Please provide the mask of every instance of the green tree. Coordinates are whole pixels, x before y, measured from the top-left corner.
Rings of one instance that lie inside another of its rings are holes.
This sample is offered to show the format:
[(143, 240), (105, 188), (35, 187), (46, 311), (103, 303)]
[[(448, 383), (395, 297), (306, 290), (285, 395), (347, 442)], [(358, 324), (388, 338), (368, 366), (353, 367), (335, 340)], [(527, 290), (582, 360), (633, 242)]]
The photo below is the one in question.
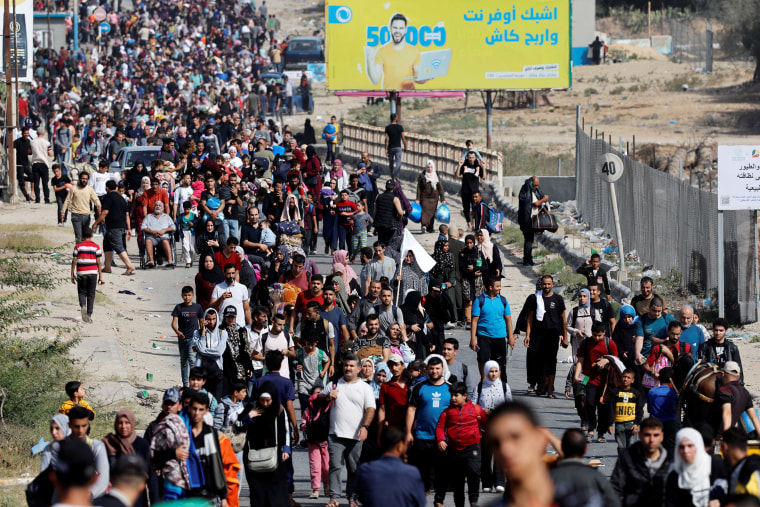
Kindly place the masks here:
[(722, 7), (719, 11), (719, 18), (725, 27), (720, 35), (721, 46), (730, 57), (749, 53), (755, 58), (756, 64), (753, 81), (760, 81), (760, 0), (734, 0), (730, 2), (720, 2)]

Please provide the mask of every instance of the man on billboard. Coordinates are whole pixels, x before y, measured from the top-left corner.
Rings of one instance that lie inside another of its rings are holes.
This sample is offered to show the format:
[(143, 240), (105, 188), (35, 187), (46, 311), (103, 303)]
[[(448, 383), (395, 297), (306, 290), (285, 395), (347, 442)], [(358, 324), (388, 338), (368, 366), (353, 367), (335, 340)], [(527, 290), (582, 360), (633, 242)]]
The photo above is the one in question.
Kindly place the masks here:
[(399, 13), (395, 13), (390, 20), (389, 26), (391, 37), (389, 42), (374, 51), (367, 47), (367, 59), (366, 66), (368, 76), (373, 85), (380, 83), (383, 90), (414, 89), (414, 81), (407, 79), (417, 75), (421, 56), (420, 50), (416, 47), (405, 42), (408, 23), (407, 18)]

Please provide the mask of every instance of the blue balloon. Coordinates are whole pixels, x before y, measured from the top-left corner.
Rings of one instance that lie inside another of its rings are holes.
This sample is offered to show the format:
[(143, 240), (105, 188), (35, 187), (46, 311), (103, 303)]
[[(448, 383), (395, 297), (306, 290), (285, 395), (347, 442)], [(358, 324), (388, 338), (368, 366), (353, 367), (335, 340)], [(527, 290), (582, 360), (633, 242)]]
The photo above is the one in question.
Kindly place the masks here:
[(445, 204), (441, 204), (437, 210), (435, 215), (435, 219), (440, 222), (446, 224), (450, 223), (450, 211), (449, 207)]
[(412, 210), (408, 217), (412, 222), (416, 223), (420, 223), (421, 219), (422, 210), (421, 205), (415, 202), (411, 202)]

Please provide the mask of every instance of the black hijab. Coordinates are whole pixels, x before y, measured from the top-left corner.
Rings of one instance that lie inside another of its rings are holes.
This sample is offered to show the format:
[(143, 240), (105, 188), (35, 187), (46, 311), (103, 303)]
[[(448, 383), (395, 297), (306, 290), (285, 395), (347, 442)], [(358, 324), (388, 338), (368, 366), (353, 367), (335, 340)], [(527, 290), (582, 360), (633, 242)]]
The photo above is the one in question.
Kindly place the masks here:
[(257, 403), (262, 394), (266, 393), (270, 395), (272, 402), (270, 406), (264, 410), (262, 414), (254, 418), (249, 425), (247, 432), (249, 445), (254, 449), (260, 449), (274, 446), (276, 441), (278, 447), (282, 447), (285, 443), (284, 434), (284, 417), (280, 417), (282, 411), (282, 407), (277, 390), (273, 382), (267, 381), (262, 384), (257, 393)]
[(424, 317), (419, 308), (419, 306), (422, 301), (422, 294), (418, 291), (411, 291), (405, 296), (404, 301), (399, 308), (403, 311), (404, 322), (410, 325), (421, 319), (424, 321)]
[[(224, 282), (224, 275), (222, 271), (216, 262), (213, 255), (209, 254), (206, 254), (200, 257), (199, 264), (199, 272), (204, 280), (210, 283), (218, 284)], [(210, 257), (214, 263), (213, 269), (209, 270), (205, 268), (205, 258)]]

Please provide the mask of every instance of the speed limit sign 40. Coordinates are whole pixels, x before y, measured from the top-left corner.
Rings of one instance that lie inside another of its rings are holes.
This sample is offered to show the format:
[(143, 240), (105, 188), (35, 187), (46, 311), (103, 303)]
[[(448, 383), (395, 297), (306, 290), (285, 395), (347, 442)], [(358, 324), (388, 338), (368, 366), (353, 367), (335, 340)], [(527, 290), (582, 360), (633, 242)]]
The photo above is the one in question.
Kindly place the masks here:
[(624, 165), (620, 157), (610, 153), (606, 153), (597, 158), (595, 169), (601, 179), (609, 183), (615, 182), (622, 177), (624, 170)]

